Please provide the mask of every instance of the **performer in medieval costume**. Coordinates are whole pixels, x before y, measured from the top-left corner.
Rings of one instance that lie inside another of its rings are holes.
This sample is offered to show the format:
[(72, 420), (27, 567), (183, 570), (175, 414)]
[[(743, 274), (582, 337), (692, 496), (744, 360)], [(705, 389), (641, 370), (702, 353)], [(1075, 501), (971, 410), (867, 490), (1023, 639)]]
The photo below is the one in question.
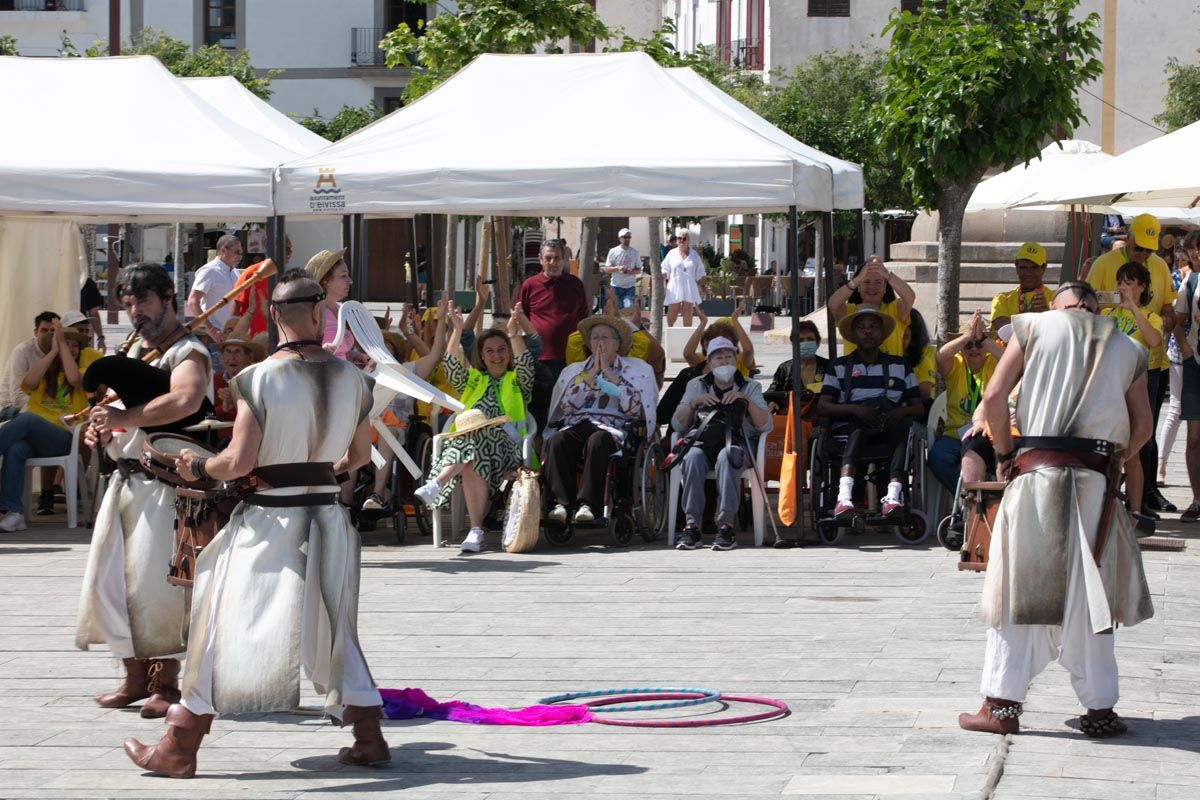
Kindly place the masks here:
[(169, 391), (141, 404), (122, 409), (112, 404), (93, 407), (85, 442), (92, 447), (103, 447), (108, 458), (116, 462), (96, 520), (81, 595), (75, 645), (86, 650), (92, 644), (106, 643), (113, 655), (123, 660), (125, 679), (116, 690), (95, 698), (105, 708), (125, 707), (144, 699), (141, 717), (163, 717), (171, 703), (179, 700), (178, 677), (187, 619), (186, 590), (167, 583), (167, 567), (172, 555), (176, 514), (174, 488), (142, 471), (139, 460), (146, 430), (198, 415), (211, 394), (212, 369), (208, 351), (177, 319), (172, 278), (158, 265), (138, 264), (123, 271), (117, 290), (139, 337), (129, 350), (129, 359), (105, 358), (141, 368), (134, 360), (157, 349), (165, 351), (151, 364), (169, 373)]
[(349, 765), (378, 765), (391, 759), (380, 729), (381, 700), (360, 648), (356, 628), (359, 584), (360, 541), (344, 508), (337, 503), (337, 474), (365, 465), (370, 456), (371, 379), (348, 362), (336, 358), (321, 348), (323, 290), (296, 270), (282, 277), (271, 298), (271, 318), (279, 328), (281, 344), (273, 357), (244, 369), (231, 383), (238, 405), (231, 444), (217, 456), (201, 459), (193, 450), (183, 450), (176, 466), (184, 479), (234, 480), (250, 475), (258, 490), (243, 499), (226, 526), (198, 557), (182, 702), (169, 708), (166, 735), (154, 746), (126, 739), (125, 751), (139, 767), (173, 777), (192, 777), (198, 749), (216, 713), (289, 710), (298, 704), (301, 669), (326, 697), (326, 713), (354, 727), (354, 746), (342, 749), (338, 760)]
[[(1059, 286), (1050, 313), (1017, 315), (1012, 319), (1013, 335), (984, 394), (984, 411), (993, 436), (999, 473), (1008, 479), (990, 546), (982, 605), (989, 628), (981, 691), (985, 699), (978, 713), (960, 715), (959, 725), (966, 730), (1015, 734), (1029, 683), (1054, 658), (1071, 673), (1073, 689), (1087, 712), (1079, 718), (1082, 731), (1092, 737), (1113, 736), (1127, 729), (1113, 709), (1118, 700), (1118, 669), (1113, 649), (1116, 624), (1134, 625), (1154, 614), (1133, 528), (1126, 510), (1114, 500), (1121, 462), (1137, 458), (1140, 447), (1153, 432), (1146, 392), (1146, 350), (1122, 333), (1111, 318), (1099, 316), (1096, 295), (1088, 284), (1073, 282)], [(1022, 381), (1015, 412), (1020, 438), (1012, 439), (1007, 399), (1018, 380)]]

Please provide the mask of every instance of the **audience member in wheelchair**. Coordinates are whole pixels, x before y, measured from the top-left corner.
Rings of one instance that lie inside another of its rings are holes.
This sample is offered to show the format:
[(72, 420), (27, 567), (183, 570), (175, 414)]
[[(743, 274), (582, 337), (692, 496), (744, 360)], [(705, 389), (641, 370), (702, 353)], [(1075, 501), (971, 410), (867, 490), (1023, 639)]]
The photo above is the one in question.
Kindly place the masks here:
[(903, 490), (906, 468), (906, 437), (912, 422), (923, 414), (924, 410), (912, 371), (903, 357), (887, 355), (879, 349), (897, 325), (894, 318), (868, 306), (861, 306), (837, 323), (843, 339), (856, 345), (854, 353), (835, 360), (827, 373), (817, 409), (819, 416), (833, 418), (832, 435), (837, 441), (844, 441), (838, 496), (834, 512), (836, 518), (854, 513), (853, 492), (857, 465), (870, 449), (878, 448), (890, 454), (888, 489), (881, 505), (881, 512), (887, 517), (904, 507)]
[(919, 392), (926, 409), (931, 405), (937, 381), (937, 347), (931, 343), (924, 317), (915, 308), (910, 311), (910, 321), (903, 334), (903, 356), (914, 374)]
[[(636, 305), (626, 309), (617, 309), (616, 293), (608, 292), (603, 314), (622, 320), (631, 329), (631, 343), (628, 357), (644, 360), (652, 369), (657, 387), (661, 389), (665, 371), (665, 352), (660, 343), (642, 326), (642, 308)], [(584, 361), (587, 357), (581, 333), (577, 330), (571, 333), (567, 340), (566, 351), (566, 361), (568, 365)]]
[(753, 448), (751, 440), (771, 428), (772, 421), (760, 384), (741, 375), (736, 368), (737, 348), (731, 340), (719, 336), (707, 344), (708, 373), (691, 381), (674, 416), (673, 429), (688, 432), (685, 437), (694, 443), (684, 454), (680, 465), (685, 526), (677, 545), (678, 549), (697, 549), (701, 542), (701, 525), (705, 508), (705, 484), (708, 471), (715, 468), (718, 504), (717, 529), (713, 550), (730, 550), (736, 547), (733, 525), (741, 498), (741, 474), (751, 463)]
[[(802, 384), (814, 394), (819, 394), (824, 384), (824, 377), (830, 362), (817, 354), (821, 343), (820, 331), (811, 320), (801, 320), (796, 325), (799, 346)], [(780, 364), (775, 373), (767, 392), (773, 394), (785, 394), (792, 391), (792, 375), (793, 359), (788, 359)], [(781, 403), (769, 402), (768, 406), (773, 414), (784, 410)]]
[(951, 492), (956, 490), (960, 475), (964, 483), (985, 480), (989, 461), (994, 467), (994, 451), (988, 438), (984, 434), (982, 422), (974, 420), (985, 389), (1003, 352), (1003, 346), (987, 334), (981, 311), (977, 309), (964, 333), (943, 345), (938, 351), (937, 363), (946, 385), (947, 401), (944, 433), (931, 444), (928, 463), (936, 478)]
[(442, 363), (449, 383), (460, 393), (465, 409), (459, 416), (453, 435), (445, 440), (438, 460), (430, 466), (430, 480), (413, 493), (424, 503), (436, 510), (445, 505), (457, 483), (461, 478), (471, 528), (462, 545), (463, 551), (476, 552), (482, 550), (484, 535), (482, 526), (491, 496), (521, 463), (520, 439), (525, 435), (526, 411), (533, 387), (536, 364), (522, 337), (522, 310), (515, 306), (506, 331), (494, 328), (483, 333), (476, 340), (469, 367), (464, 363), (460, 344), (464, 325), (461, 310), (453, 309), (443, 315), (453, 328)]
[[(607, 315), (586, 318), (579, 325), (588, 357), (582, 362), (566, 366), (556, 383), (550, 405), (549, 422), (543, 445), (544, 465), (543, 473), (552, 505), (548, 517), (552, 522), (565, 523), (569, 516), (576, 524), (593, 522), (604, 505), (608, 461), (625, 439), (628, 422), (645, 419), (648, 429), (654, 426), (654, 409), (643, 405), (643, 398), (653, 398), (658, 393), (652, 370), (644, 361), (629, 356), (631, 333), (624, 321)], [(582, 478), (577, 487), (576, 476), (581, 462), (583, 466)], [(560, 420), (560, 430), (552, 430)]]

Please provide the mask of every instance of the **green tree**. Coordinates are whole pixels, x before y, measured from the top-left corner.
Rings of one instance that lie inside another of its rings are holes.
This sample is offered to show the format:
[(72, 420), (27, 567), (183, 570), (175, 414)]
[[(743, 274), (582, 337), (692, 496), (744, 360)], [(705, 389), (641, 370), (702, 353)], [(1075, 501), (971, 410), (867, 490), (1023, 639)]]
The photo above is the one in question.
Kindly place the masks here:
[(481, 54), (490, 53), (528, 54), (542, 49), (548, 52), (559, 52), (557, 42), (568, 38), (573, 41), (608, 40), (613, 34), (600, 20), (592, 6), (584, 0), (460, 0), (457, 13), (442, 12), (414, 30), (403, 22), (380, 42), (380, 48), (385, 52), (385, 63), (389, 68), (410, 67), (414, 74), (404, 90), (404, 96), (408, 101), (422, 96)]
[(337, 141), (382, 117), (383, 113), (373, 101), (362, 107), (353, 107), (345, 105), (332, 117), (327, 120), (321, 117), (318, 110), (314, 108), (312, 115), (301, 118), (298, 122), (311, 131), (331, 141)]
[(986, 170), (1035, 159), (1048, 138), (1067, 138), (1084, 118), (1075, 95), (1078, 88), (1102, 74), (1096, 13), (1077, 21), (1071, 15), (1079, 0), (947, 0), (942, 14), (929, 1), (919, 15), (894, 12), (883, 33), (893, 35), (884, 72), (884, 87), (873, 118), (884, 147), (898, 154), (904, 175), (919, 207), (938, 210), (938, 332), (943, 338), (959, 330), (959, 274), (963, 218), (966, 204)]
[(1176, 57), (1170, 57), (1166, 66), (1167, 78), (1167, 91), (1162, 112), (1154, 117), (1154, 121), (1171, 131), (1184, 127), (1200, 119), (1200, 63), (1183, 65)]
[[(269, 100), (271, 93), (270, 86), (271, 80), (281, 74), (283, 70), (271, 70), (261, 77), (250, 62), (250, 55), (246, 50), (234, 56), (218, 45), (212, 45), (192, 51), (187, 44), (155, 29), (145, 28), (133, 37), (133, 44), (122, 48), (122, 55), (150, 55), (155, 57), (173, 74), (180, 77), (205, 77), (232, 76), (250, 91), (264, 100)], [(98, 40), (85, 51), (85, 55), (91, 57), (107, 55), (106, 42)], [(64, 35), (64, 49), (71, 43)]]
[(4, 33), (0, 35), (0, 56), (19, 56), (20, 54), (17, 48), (17, 40), (10, 34)]

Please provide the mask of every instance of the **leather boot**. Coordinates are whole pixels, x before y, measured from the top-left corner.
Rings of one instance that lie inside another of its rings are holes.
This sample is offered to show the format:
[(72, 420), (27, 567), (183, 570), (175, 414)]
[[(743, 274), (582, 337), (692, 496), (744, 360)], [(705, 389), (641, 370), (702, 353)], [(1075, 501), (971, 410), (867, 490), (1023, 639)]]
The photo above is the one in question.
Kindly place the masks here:
[(181, 694), (178, 685), (178, 678), (181, 665), (179, 659), (154, 659), (148, 661), (147, 679), (147, 687), (150, 697), (141, 709), (140, 716), (147, 719), (164, 717), (171, 706), (181, 701)]
[(341, 727), (353, 723), (354, 745), (340, 749), (338, 757), (339, 762), (350, 765), (376, 766), (388, 763), (391, 759), (389, 748), (381, 733), (380, 720), (383, 716), (381, 706), (362, 707), (358, 706), (346, 706), (341, 721)]
[(213, 715), (195, 715), (180, 703), (171, 706), (166, 715), (167, 733), (154, 745), (144, 745), (134, 738), (126, 739), (124, 743), (125, 752), (136, 765), (149, 772), (177, 778), (192, 778), (196, 769), (196, 755), (204, 735), (209, 732)]
[(149, 697), (151, 693), (147, 686), (148, 680), (148, 670), (150, 661), (146, 659), (126, 658), (122, 661), (125, 671), (125, 678), (116, 690), (94, 697), (95, 701), (101, 706), (107, 708), (122, 708)]
[(1019, 730), (1019, 717), (1023, 710), (1022, 703), (991, 697), (985, 699), (979, 711), (974, 714), (959, 714), (959, 725), (963, 730), (1001, 734), (1016, 734)]

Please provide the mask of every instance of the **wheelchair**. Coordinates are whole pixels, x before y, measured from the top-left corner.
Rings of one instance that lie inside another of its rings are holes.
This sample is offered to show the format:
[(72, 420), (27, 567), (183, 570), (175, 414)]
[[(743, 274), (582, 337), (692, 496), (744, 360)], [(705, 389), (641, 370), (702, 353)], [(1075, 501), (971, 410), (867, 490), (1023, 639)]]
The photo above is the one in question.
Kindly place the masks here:
[(832, 436), (832, 420), (822, 417), (814, 428), (813, 436), (809, 506), (811, 510), (819, 540), (828, 545), (837, 544), (848, 530), (862, 534), (870, 528), (892, 528), (900, 542), (907, 545), (921, 544), (928, 535), (926, 511), (924, 507), (926, 472), (926, 429), (924, 421), (916, 420), (910, 424), (902, 445), (905, 449), (905, 476), (901, 483), (904, 508), (886, 517), (877, 512), (866, 511), (866, 487), (873, 484), (877, 498), (883, 498), (889, 480), (889, 468), (892, 452), (868, 446), (856, 467), (855, 496), (856, 511), (847, 518), (834, 518), (832, 511), (836, 503), (841, 461), (845, 443)]
[(548, 512), (553, 503), (548, 491), (543, 490), (541, 532), (545, 540), (556, 546), (564, 546), (572, 540), (576, 532), (606, 530), (616, 546), (628, 546), (636, 533), (647, 543), (660, 539), (666, 526), (667, 475), (659, 468), (665, 455), (656, 429), (648, 432), (643, 421), (626, 424), (624, 440), (610, 458), (606, 469), (605, 490), (602, 512), (591, 522), (581, 523), (569, 518), (561, 523), (548, 519)]

